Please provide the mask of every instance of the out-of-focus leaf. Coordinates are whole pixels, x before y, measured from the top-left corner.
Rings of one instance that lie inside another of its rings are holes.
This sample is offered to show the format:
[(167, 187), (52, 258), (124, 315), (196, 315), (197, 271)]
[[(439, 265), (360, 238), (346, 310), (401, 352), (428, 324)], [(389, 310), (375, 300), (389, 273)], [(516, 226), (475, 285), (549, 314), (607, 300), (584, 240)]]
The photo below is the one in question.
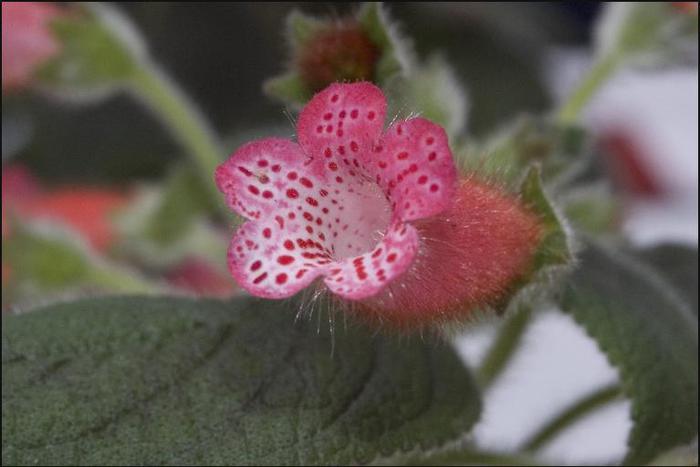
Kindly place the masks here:
[(11, 282), (7, 289), (10, 299), (22, 300), (35, 298), (32, 295), (61, 292), (72, 289), (85, 288), (127, 292), (152, 292), (160, 289), (135, 272), (113, 264), (91, 251), (78, 235), (54, 223), (44, 222), (21, 223), (13, 220), (11, 233), (2, 243), (2, 259), (11, 269)]
[(522, 117), (513, 124), (498, 132), (484, 143), (468, 149), (467, 154), (461, 154), (460, 163), (468, 170), (475, 170), (508, 182), (516, 181), (529, 166), (534, 163), (540, 164), (544, 184), (556, 191), (574, 180), (590, 166), (594, 158), (592, 142), (584, 130), (576, 126), (559, 125), (547, 120), (530, 117)]
[(402, 110), (408, 110), (443, 126), (448, 134), (452, 139), (465, 129), (468, 105), (463, 88), (458, 82), (453, 70), (443, 57), (436, 55), (428, 60), (425, 64), (415, 68), (411, 76), (398, 86), (402, 91), (396, 100), (401, 105), (406, 107), (393, 113), (390, 109), (390, 114), (400, 114)]
[(579, 267), (569, 282), (561, 303), (562, 309), (571, 314), (587, 331), (620, 372), (624, 392), (632, 399), (632, 417), (634, 425), (628, 441), (629, 447), (625, 462), (634, 465), (644, 464), (669, 449), (692, 440), (698, 433), (698, 325), (697, 316), (668, 282), (642, 263), (608, 246), (591, 243), (580, 258)]
[(364, 27), (371, 40), (380, 47), (381, 53), (375, 74), (377, 82), (382, 86), (388, 85), (395, 77), (403, 75), (410, 71), (412, 59), (409, 45), (405, 43), (407, 39), (400, 37), (394, 25), (381, 2), (365, 2), (358, 14), (358, 20)]
[(61, 52), (38, 70), (39, 81), (50, 92), (55, 93), (61, 97), (78, 98), (101, 96), (125, 84), (135, 71), (138, 61), (145, 58), (145, 48), (138, 34), (128, 20), (113, 8), (102, 4), (90, 4), (53, 21), (51, 26), (61, 45)]
[(691, 61), (697, 63), (697, 50), (698, 16), (684, 12), (670, 2), (610, 2), (605, 4), (596, 32), (596, 51), (599, 57), (613, 56), (636, 65), (653, 65)]
[(635, 250), (634, 253), (649, 264), (667, 279), (690, 305), (697, 316), (698, 310), (698, 249), (680, 244), (662, 244), (653, 247)]
[(217, 264), (225, 262), (228, 239), (224, 232), (217, 229), (207, 220), (214, 209), (201, 184), (200, 177), (184, 163), (175, 167), (170, 173), (163, 187), (149, 187), (143, 188), (132, 204), (117, 217), (116, 222), (122, 238), (119, 248), (120, 252), (139, 261), (155, 267), (170, 267), (191, 255), (203, 256)]
[(607, 184), (603, 183), (593, 184), (567, 190), (559, 199), (567, 218), (576, 228), (592, 233), (606, 233), (616, 231), (619, 225), (621, 207)]
[(226, 464), (362, 464), (416, 449), (427, 450), (462, 436), (475, 423), (480, 411), (480, 397), (471, 377), (451, 348), (418, 340), (407, 341), (355, 329), (337, 328), (334, 335), (318, 329), (316, 322), (303, 321), (293, 324), (297, 301), (275, 302), (244, 298), (230, 302), (139, 297), (94, 299), (60, 304), (14, 316), (3, 316), (2, 379), (3, 391), (2, 464)]

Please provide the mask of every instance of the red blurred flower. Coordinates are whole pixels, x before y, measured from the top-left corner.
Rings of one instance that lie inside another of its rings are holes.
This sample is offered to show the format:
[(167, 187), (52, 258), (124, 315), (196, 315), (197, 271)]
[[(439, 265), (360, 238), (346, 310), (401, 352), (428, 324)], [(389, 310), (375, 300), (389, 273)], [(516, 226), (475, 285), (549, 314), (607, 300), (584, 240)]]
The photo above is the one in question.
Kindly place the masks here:
[(221, 271), (205, 260), (195, 257), (189, 257), (173, 268), (166, 274), (166, 278), (172, 285), (185, 290), (193, 292), (199, 295), (221, 297), (228, 297), (234, 292), (236, 288), (229, 276)]
[(24, 86), (30, 81), (31, 75), (40, 64), (59, 53), (60, 45), (50, 31), (49, 25), (51, 21), (62, 14), (60, 9), (52, 3), (30, 2), (2, 2), (2, 86), (3, 90), (16, 88)]
[(111, 216), (119, 209), (127, 204), (129, 196), (121, 192), (110, 189), (83, 187), (68, 187), (51, 190), (43, 190), (35, 179), (25, 168), (16, 166), (3, 169), (2, 180), (3, 236), (8, 233), (6, 210), (20, 218), (53, 220), (67, 225), (82, 235), (97, 250), (104, 251), (112, 245), (116, 237), (116, 233), (111, 221)]

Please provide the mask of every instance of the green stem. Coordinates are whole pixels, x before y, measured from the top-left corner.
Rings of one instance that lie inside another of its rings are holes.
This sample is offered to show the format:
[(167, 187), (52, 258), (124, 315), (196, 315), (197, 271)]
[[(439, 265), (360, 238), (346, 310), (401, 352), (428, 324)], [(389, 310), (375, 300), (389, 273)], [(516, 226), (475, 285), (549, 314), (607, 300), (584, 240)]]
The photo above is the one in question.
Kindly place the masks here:
[(215, 168), (222, 162), (224, 153), (212, 130), (203, 116), (189, 99), (166, 74), (150, 63), (144, 63), (137, 67), (129, 83), (132, 89), (154, 112), (168, 128), (176, 140), (183, 145), (191, 157), (203, 186), (212, 202), (219, 212), (222, 219), (232, 220), (232, 214), (223, 201), (223, 197), (218, 191), (213, 181)]
[(130, 271), (107, 264), (94, 267), (91, 273), (93, 283), (106, 288), (110, 290), (124, 293), (147, 294), (156, 294), (165, 293), (168, 291), (167, 287), (152, 282)]
[(621, 394), (621, 388), (616, 383), (599, 389), (589, 394), (572, 404), (553, 418), (548, 422), (524, 444), (523, 450), (527, 452), (535, 452), (554, 438), (563, 431), (596, 409), (617, 399)]
[(533, 308), (528, 305), (523, 305), (502, 325), (496, 338), (483, 360), (477, 374), (477, 378), (482, 388), (487, 388), (502, 372), (517, 349), (530, 322), (533, 312)]
[(619, 64), (619, 54), (615, 53), (610, 53), (596, 62), (578, 86), (570, 96), (559, 111), (557, 118), (562, 124), (571, 124), (576, 122), (580, 116), (581, 112), (600, 88), (613, 74), (616, 70)]

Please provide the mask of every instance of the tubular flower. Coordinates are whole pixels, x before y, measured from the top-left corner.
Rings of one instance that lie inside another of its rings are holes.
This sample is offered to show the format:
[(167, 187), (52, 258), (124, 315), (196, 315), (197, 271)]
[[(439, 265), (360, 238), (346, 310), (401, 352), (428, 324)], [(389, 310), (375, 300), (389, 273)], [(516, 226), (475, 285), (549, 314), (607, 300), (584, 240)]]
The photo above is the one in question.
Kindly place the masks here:
[(49, 28), (50, 21), (61, 15), (60, 9), (51, 3), (31, 2), (2, 2), (2, 84), (3, 90), (21, 87), (27, 84), (36, 68), (59, 52), (60, 46)]
[(289, 297), (321, 276), (332, 293), (355, 300), (374, 295), (409, 267), (418, 251), (419, 237), (411, 222), (438, 213), (447, 207), (455, 189), (456, 171), (444, 131), (435, 124), (420, 118), (397, 122), (382, 134), (387, 104), (381, 91), (370, 83), (332, 84), (313, 98), (301, 113), (297, 124), (298, 144), (288, 140), (272, 138), (255, 141), (242, 147), (216, 170), (216, 182), (232, 209), (250, 220), (239, 229), (231, 243), (228, 257), (231, 273), (240, 284), (255, 295), (271, 298)]
[(491, 186), (468, 179), (460, 183), (444, 129), (420, 117), (396, 122), (383, 131), (387, 103), (381, 91), (370, 83), (334, 84), (314, 96), (298, 117), (297, 142), (274, 138), (258, 140), (241, 147), (216, 170), (215, 180), (231, 208), (248, 219), (233, 236), (228, 253), (229, 271), (240, 285), (254, 295), (270, 298), (288, 298), (320, 277), (332, 293), (352, 302), (367, 316), (410, 326), (427, 324), (461, 304), (476, 306), (495, 302), (528, 267), (538, 235), (536, 219), (517, 203)]

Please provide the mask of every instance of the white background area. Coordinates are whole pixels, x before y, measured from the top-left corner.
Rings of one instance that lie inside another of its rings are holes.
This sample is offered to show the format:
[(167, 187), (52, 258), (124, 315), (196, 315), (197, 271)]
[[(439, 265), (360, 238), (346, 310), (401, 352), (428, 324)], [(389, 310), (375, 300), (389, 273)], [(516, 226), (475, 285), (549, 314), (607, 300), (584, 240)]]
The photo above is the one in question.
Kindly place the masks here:
[[(622, 122), (642, 147), (649, 166), (668, 195), (658, 200), (629, 200), (625, 206), (624, 233), (639, 246), (665, 241), (677, 241), (696, 246), (698, 242), (698, 71), (696, 67), (671, 70), (637, 72), (625, 71), (615, 76), (587, 107), (583, 121), (594, 132)], [(540, 314), (528, 329), (522, 346), (506, 370), (485, 395), (483, 415), (474, 431), (474, 440), (481, 448), (499, 450), (515, 449), (542, 424), (568, 405), (590, 392), (617, 380), (617, 372), (607, 361), (596, 345), (571, 318), (553, 309)], [(542, 451), (544, 459), (554, 462), (595, 464), (619, 461), (625, 455), (627, 438), (630, 428), (629, 401), (624, 400), (609, 405), (586, 418), (557, 438)], [(557, 51), (544, 69), (560, 100), (585, 72), (589, 60), (579, 52)], [(472, 367), (476, 367), (494, 334), (493, 329), (481, 329), (477, 327), (455, 341), (459, 352)]]

